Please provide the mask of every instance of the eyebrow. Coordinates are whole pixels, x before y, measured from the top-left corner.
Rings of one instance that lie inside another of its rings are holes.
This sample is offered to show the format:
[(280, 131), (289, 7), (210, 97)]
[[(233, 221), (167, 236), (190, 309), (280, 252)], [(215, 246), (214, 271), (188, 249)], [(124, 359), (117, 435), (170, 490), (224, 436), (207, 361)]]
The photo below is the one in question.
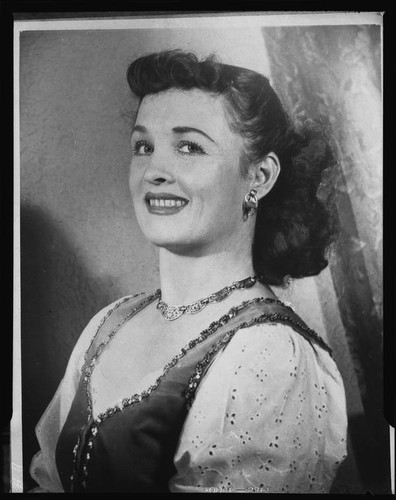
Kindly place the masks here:
[(210, 141), (215, 143), (215, 142), (211, 137), (201, 130), (196, 128), (184, 126), (179, 126), (181, 127), (175, 127), (171, 130), (174, 132), (180, 134), (191, 132), (195, 132), (200, 134), (204, 136), (210, 140)]
[[(183, 126), (180, 126), (172, 128), (172, 131), (177, 134), (181, 134), (185, 133), (192, 132), (198, 133), (209, 139), (210, 141), (215, 143), (215, 142), (211, 137), (201, 130), (193, 127)], [(141, 125), (135, 125), (133, 129), (132, 133), (136, 132), (147, 133), (147, 128)]]
[(147, 131), (146, 127), (145, 127), (141, 125), (135, 125), (133, 129), (132, 133), (136, 132), (147, 133)]

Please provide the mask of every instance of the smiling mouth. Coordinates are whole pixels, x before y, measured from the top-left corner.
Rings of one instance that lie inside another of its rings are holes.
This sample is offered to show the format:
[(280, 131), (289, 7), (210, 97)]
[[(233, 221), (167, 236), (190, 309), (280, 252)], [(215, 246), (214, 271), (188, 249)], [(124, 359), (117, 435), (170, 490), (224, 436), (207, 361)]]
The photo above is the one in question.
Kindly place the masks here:
[(150, 207), (181, 207), (187, 204), (187, 202), (183, 200), (167, 199), (149, 199), (147, 201)]
[(155, 194), (150, 192), (146, 194), (145, 199), (146, 205), (149, 212), (150, 213), (158, 215), (172, 215), (177, 213), (181, 211), (189, 202), (185, 199), (171, 194), (165, 193), (159, 193)]

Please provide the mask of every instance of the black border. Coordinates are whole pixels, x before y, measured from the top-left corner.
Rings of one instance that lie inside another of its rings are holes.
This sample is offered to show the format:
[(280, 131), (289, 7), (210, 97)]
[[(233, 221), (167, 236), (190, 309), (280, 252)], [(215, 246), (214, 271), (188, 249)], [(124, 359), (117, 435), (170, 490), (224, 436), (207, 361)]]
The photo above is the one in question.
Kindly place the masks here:
[(394, 158), (391, 151), (394, 140), (391, 127), (392, 112), (394, 101), (394, 95), (389, 84), (390, 78), (394, 64), (394, 55), (391, 50), (392, 44), (392, 27), (389, 8), (383, 17), (383, 124), (384, 128), (383, 139), (384, 146), (383, 153), (384, 162), (383, 173), (383, 222), (384, 236), (383, 245), (384, 267), (383, 298), (384, 318), (384, 339), (383, 343), (384, 357), (384, 416), (389, 424), (395, 429), (395, 409), (396, 403), (395, 380), (396, 349), (395, 344), (396, 325), (395, 304), (395, 290), (396, 286), (395, 279), (396, 274), (394, 264), (395, 259), (391, 236), (394, 231), (392, 213), (394, 209), (390, 202), (395, 186)]
[[(191, 15), (234, 15), (259, 13), (316, 12), (383, 12), (383, 60), (385, 69), (383, 73), (383, 88), (387, 103), (384, 107), (383, 117), (384, 129), (384, 204), (384, 246), (384, 315), (384, 415), (390, 426), (395, 427), (395, 372), (396, 352), (394, 336), (396, 332), (395, 304), (395, 271), (393, 265), (394, 256), (391, 235), (393, 219), (392, 215), (393, 208), (389, 201), (393, 187), (394, 158), (390, 156), (393, 137), (389, 138), (392, 133), (388, 124), (391, 119), (391, 107), (393, 95), (387, 83), (391, 69), (391, 34), (392, 9), (380, 1), (369, 7), (359, 2), (330, 2), (323, 0), (312, 0), (308, 1), (290, 0), (251, 2), (228, 2), (226, 7), (214, 8), (215, 4), (211, 2), (212, 9), (204, 9), (201, 1), (197, 7), (192, 6), (186, 11), (184, 1), (149, 0), (133, 2), (115, 0), (111, 2), (82, 1), (76, 0), (61, 1), (45, 0), (19, 1), (1, 0), (0, 6), (1, 74), (2, 144), (2, 165), (0, 169), (0, 199), (2, 267), (0, 276), (1, 282), (3, 321), (2, 364), (1, 431), (9, 427), (12, 414), (13, 322), (13, 268), (14, 258), (13, 241), (14, 193), (13, 170), (14, 114), (13, 105), (14, 90), (13, 67), (13, 33), (14, 21), (99, 18), (155, 15), (154, 16), (172, 15), (184, 17)], [(4, 485), (2, 492), (7, 492)], [(106, 11), (106, 6), (112, 9)]]

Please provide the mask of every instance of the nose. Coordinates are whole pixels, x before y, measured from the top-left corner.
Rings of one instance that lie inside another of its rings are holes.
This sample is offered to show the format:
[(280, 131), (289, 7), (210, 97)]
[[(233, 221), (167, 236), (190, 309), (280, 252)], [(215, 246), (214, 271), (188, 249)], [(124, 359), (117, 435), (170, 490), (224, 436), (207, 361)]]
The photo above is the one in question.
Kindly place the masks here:
[(171, 183), (175, 182), (175, 178), (170, 165), (170, 160), (168, 160), (163, 156), (153, 154), (150, 158), (149, 164), (147, 165), (144, 176), (144, 180), (149, 183), (156, 185), (159, 185), (165, 183)]

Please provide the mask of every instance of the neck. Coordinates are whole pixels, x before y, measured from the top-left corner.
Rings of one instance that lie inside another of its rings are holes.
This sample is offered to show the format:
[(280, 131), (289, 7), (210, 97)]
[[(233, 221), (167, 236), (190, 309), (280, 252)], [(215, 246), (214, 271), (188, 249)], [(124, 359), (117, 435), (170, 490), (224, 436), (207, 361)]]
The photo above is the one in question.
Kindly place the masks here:
[(175, 305), (188, 304), (205, 297), (235, 282), (254, 275), (251, 253), (251, 249), (250, 245), (240, 245), (239, 248), (232, 247), (228, 250), (211, 253), (203, 252), (199, 255), (177, 254), (163, 248), (159, 251), (160, 277), (162, 298), (168, 305)]

